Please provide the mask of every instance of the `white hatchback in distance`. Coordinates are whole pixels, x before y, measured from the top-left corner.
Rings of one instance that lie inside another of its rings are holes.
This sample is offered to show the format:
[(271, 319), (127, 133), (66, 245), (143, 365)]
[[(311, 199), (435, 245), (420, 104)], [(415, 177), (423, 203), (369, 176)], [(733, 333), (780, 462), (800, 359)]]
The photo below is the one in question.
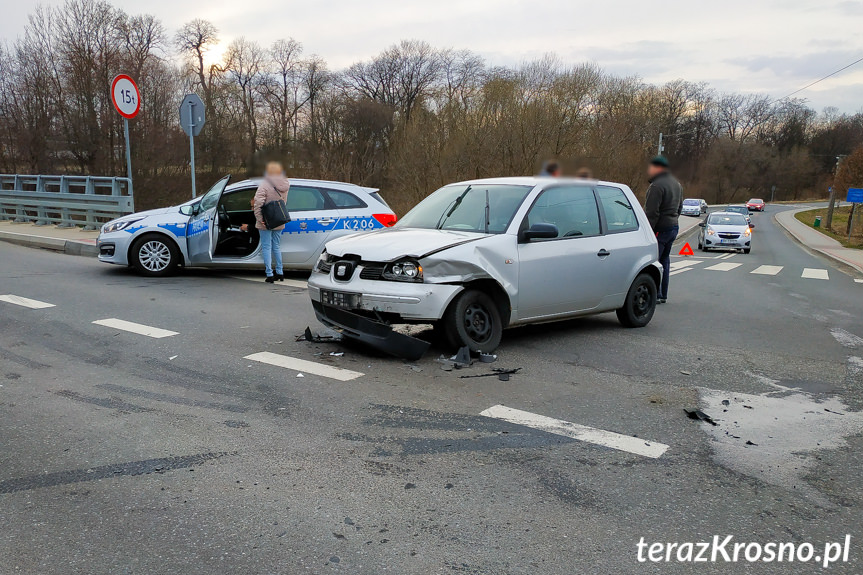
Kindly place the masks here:
[(425, 349), (400, 350), (392, 323), (434, 323), (451, 345), (489, 354), (500, 344), (503, 328), (613, 311), (625, 326), (645, 327), (654, 314), (662, 268), (657, 263), (657, 242), (641, 207), (628, 186), (608, 182), (528, 177), (475, 180), (448, 185), (428, 196), (392, 228), (329, 241), (309, 281), (309, 292), (318, 320), (350, 337), (396, 355), (419, 356)]
[(701, 229), (698, 238), (698, 245), (699, 249), (706, 252), (712, 249), (726, 249), (741, 250), (746, 254), (750, 253), (752, 241), (752, 231), (754, 224), (749, 223), (744, 215), (736, 212), (714, 212), (709, 215), (705, 221), (700, 223)]

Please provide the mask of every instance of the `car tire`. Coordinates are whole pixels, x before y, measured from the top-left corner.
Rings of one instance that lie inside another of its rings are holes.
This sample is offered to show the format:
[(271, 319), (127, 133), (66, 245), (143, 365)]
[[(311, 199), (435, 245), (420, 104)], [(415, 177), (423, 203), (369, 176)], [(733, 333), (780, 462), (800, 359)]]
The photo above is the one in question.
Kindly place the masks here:
[(180, 262), (181, 255), (175, 243), (169, 238), (162, 234), (146, 234), (137, 239), (133, 244), (130, 253), (130, 262), (140, 274), (150, 277), (163, 277), (174, 273)]
[(503, 330), (503, 324), (498, 307), (493, 299), (486, 293), (473, 289), (468, 289), (459, 294), (447, 309), (442, 320), (447, 341), (452, 346), (458, 348), (466, 346), (473, 352), (492, 353), (501, 342)]
[(623, 306), (616, 311), (618, 319), (624, 326), (633, 328), (645, 326), (652, 320), (657, 304), (657, 288), (655, 280), (648, 273), (642, 273), (636, 277), (628, 292)]

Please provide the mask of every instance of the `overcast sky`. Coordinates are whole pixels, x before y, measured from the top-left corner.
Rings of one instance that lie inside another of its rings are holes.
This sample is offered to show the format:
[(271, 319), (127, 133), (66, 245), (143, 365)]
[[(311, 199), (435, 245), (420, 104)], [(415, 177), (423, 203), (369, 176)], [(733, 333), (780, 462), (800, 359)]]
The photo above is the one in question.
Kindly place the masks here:
[[(554, 51), (566, 63), (592, 62), (613, 73), (638, 76), (655, 83), (681, 78), (691, 81), (706, 81), (719, 90), (765, 93), (778, 98), (863, 56), (863, 0), (727, 0), (709, 3), (704, 0), (647, 1), (643, 0), (424, 0), (213, 0), (206, 2), (166, 0), (113, 0), (113, 4), (130, 13), (150, 12), (159, 17), (171, 34), (186, 21), (200, 16), (217, 25), (225, 46), (233, 38), (244, 35), (265, 45), (279, 38), (292, 37), (303, 43), (306, 54), (319, 54), (336, 70), (360, 59), (368, 58), (401, 39), (422, 39), (438, 47), (468, 48), (482, 55), (492, 64), (513, 65)], [(801, 93), (817, 111), (832, 105), (845, 112), (863, 111), (863, 63)], [(30, 0), (4, 0), (0, 37), (13, 40), (38, 2)]]

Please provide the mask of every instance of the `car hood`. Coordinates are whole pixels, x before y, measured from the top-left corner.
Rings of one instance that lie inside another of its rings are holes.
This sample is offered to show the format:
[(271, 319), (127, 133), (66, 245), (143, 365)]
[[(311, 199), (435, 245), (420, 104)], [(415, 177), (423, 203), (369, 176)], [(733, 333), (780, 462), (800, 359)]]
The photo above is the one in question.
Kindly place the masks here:
[(326, 249), (329, 254), (339, 257), (349, 254), (359, 255), (365, 261), (387, 262), (403, 257), (421, 258), (461, 244), (490, 237), (488, 234), (426, 229), (406, 228), (391, 228), (372, 232), (341, 237), (327, 243)]

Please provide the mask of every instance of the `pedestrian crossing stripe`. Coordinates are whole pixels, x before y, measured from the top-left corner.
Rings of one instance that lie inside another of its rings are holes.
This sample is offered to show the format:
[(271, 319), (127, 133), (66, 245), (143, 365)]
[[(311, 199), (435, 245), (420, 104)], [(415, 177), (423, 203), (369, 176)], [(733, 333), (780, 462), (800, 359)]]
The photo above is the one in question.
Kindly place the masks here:
[(753, 274), (764, 275), (769, 275), (773, 276), (778, 274), (783, 268), (783, 266), (769, 265), (762, 265), (749, 273)]
[(718, 263), (703, 269), (714, 271), (721, 271), (723, 272), (730, 271), (742, 265), (742, 264), (738, 263), (734, 263), (722, 262), (723, 263)]
[(816, 279), (825, 280), (829, 280), (828, 271), (824, 269), (804, 268), (801, 278)]

